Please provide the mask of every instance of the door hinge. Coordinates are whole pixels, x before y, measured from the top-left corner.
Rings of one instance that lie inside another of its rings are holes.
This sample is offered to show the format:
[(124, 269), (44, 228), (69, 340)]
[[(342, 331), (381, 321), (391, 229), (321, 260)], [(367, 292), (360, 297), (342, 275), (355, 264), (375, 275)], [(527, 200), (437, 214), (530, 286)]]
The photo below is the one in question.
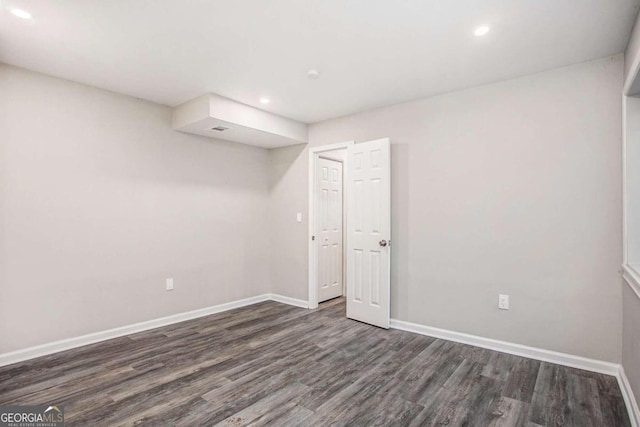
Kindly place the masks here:
[(314, 241), (315, 241), (315, 236), (312, 236), (311, 240)]

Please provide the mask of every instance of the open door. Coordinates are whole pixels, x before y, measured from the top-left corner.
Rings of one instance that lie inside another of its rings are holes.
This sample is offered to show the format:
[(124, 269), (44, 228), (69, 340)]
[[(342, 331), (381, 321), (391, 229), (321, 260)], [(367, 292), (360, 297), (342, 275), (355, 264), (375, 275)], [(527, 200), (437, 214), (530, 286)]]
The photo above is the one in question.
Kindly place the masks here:
[(388, 329), (390, 318), (390, 240), (391, 236), (390, 213), (390, 139), (382, 139), (373, 141), (355, 144), (348, 148), (348, 167), (347, 244), (347, 317), (377, 326)]
[(318, 294), (318, 303), (343, 295), (343, 162), (321, 157), (316, 160), (315, 218), (316, 230), (314, 234), (318, 242), (317, 252), (316, 275)]

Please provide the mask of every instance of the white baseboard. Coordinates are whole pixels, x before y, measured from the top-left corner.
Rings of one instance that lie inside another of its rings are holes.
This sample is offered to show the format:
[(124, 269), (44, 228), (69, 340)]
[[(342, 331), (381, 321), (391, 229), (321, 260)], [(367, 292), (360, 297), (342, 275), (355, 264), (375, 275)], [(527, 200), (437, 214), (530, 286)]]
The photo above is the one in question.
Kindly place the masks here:
[(309, 308), (309, 304), (307, 300), (302, 300), (288, 297), (276, 294), (269, 294), (269, 299), (278, 302), (298, 307), (303, 308)]
[(619, 385), (628, 412), (632, 427), (640, 427), (640, 409), (622, 365), (617, 364), (538, 348), (461, 333), (399, 320), (391, 319), (390, 326), (392, 328), (479, 347), (542, 361), (570, 367), (610, 375), (615, 376)]
[(76, 337), (53, 342), (24, 349), (2, 354), (0, 354), (0, 367), (62, 351), (119, 337), (156, 328), (238, 308), (273, 299), (269, 293), (257, 296), (187, 312), (133, 324)]
[[(616, 364), (548, 350), (441, 329), (399, 320), (391, 319), (390, 324), (391, 328), (461, 343), (561, 365), (615, 376), (618, 380), (633, 427), (640, 427), (640, 410), (622, 366)], [(160, 327), (270, 300), (302, 308), (309, 308), (307, 301), (269, 293), (240, 300), (125, 326), (58, 341), (11, 352), (0, 354), (0, 367), (66, 350)]]
[(303, 308), (308, 308), (308, 302), (275, 294), (268, 293), (257, 296), (187, 312), (133, 324), (72, 338), (62, 340), (11, 352), (0, 354), (0, 366), (4, 366), (62, 351), (119, 337), (193, 319), (270, 300)]
[(615, 376), (617, 380), (623, 396), (624, 402), (628, 412), (632, 427), (640, 427), (640, 411), (638, 404), (622, 366), (618, 364), (538, 348), (461, 333), (399, 320), (391, 319), (390, 324), (391, 328), (470, 345), (551, 363), (594, 372)]
[(626, 406), (628, 411), (632, 427), (640, 427), (640, 411), (637, 400), (636, 400), (632, 389), (628, 379), (622, 366), (620, 367), (617, 378), (623, 397)]
[(436, 328), (395, 319), (391, 319), (390, 324), (391, 328), (397, 329), (470, 345), (524, 357), (561, 365), (614, 376), (618, 376), (620, 365), (612, 363), (543, 349), (502, 341)]

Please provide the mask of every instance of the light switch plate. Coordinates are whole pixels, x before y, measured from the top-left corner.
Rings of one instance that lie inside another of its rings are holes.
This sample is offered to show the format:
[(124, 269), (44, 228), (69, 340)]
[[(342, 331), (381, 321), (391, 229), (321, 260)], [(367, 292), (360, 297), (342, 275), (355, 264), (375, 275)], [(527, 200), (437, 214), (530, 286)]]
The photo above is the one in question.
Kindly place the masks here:
[(166, 281), (166, 290), (169, 291), (173, 290), (174, 288), (174, 279), (172, 278), (167, 278)]
[(300, 212), (298, 212), (296, 216), (297, 223), (298, 222), (302, 222), (302, 213)]
[(508, 310), (509, 308), (509, 295), (499, 294), (498, 308), (504, 310)]

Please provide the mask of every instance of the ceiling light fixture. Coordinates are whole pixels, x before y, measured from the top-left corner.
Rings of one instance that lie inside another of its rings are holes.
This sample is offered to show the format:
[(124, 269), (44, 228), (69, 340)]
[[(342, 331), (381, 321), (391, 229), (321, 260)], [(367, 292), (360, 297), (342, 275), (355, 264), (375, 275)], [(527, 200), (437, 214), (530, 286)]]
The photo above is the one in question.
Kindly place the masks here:
[(267, 97), (263, 97), (259, 99), (260, 103), (265, 104), (266, 104), (270, 103), (270, 99), (266, 98)]
[(318, 79), (320, 76), (320, 75), (319, 71), (314, 69), (310, 69), (307, 73), (308, 78), (314, 80)]
[(15, 8), (11, 8), (10, 11), (13, 15), (21, 19), (27, 20), (31, 20), (32, 19), (32, 15), (28, 12), (24, 10)]
[(487, 25), (477, 27), (474, 31), (474, 35), (477, 37), (480, 37), (485, 35), (489, 33), (490, 29), (491, 28)]

